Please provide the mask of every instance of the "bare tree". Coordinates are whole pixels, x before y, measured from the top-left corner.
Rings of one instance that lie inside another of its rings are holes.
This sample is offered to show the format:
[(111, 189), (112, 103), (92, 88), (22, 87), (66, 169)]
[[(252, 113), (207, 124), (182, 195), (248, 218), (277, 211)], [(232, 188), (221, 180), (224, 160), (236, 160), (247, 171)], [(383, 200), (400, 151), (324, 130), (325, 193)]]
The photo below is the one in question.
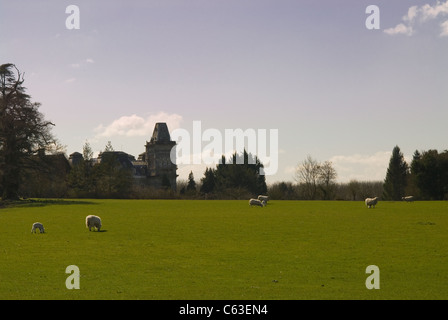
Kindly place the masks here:
[(337, 174), (330, 161), (326, 161), (319, 165), (319, 178), (318, 176), (319, 183), (319, 187), (323, 194), (323, 196), (322, 194), (324, 200), (328, 200), (332, 198), (332, 195), (336, 186), (336, 180)]
[(331, 199), (336, 189), (336, 180), (337, 174), (331, 162), (327, 161), (320, 163), (309, 155), (304, 161), (298, 165), (294, 177), (295, 181), (298, 182), (303, 194), (304, 199), (313, 200), (318, 199), (318, 196), (325, 200)]
[(347, 185), (350, 192), (351, 200), (355, 201), (359, 192), (360, 188), (360, 182), (354, 179), (351, 179)]
[(294, 177), (295, 181), (302, 185), (303, 189), (303, 194), (305, 199), (312, 200), (316, 199), (318, 187), (319, 178), (320, 174), (320, 165), (317, 160), (313, 159), (309, 154), (306, 159), (301, 163), (297, 167)]

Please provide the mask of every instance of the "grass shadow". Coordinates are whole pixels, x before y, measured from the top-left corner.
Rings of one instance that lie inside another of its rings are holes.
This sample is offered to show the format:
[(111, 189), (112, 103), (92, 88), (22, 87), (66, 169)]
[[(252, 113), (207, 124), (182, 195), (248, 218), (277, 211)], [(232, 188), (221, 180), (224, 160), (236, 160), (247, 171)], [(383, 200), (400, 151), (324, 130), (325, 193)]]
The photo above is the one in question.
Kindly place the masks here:
[(52, 205), (87, 205), (98, 204), (98, 203), (86, 200), (78, 200), (56, 199), (22, 199), (20, 200), (14, 200), (0, 201), (0, 208), (25, 207), (40, 207)]

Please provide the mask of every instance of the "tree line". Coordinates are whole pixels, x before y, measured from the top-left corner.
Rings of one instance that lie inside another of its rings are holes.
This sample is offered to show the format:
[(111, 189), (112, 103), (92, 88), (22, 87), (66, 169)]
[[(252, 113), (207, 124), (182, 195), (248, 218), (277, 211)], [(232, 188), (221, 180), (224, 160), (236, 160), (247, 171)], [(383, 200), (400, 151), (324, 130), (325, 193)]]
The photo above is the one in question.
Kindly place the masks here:
[[(191, 171), (187, 182), (179, 182), (175, 191), (170, 185), (162, 183), (161, 188), (156, 189), (145, 184), (145, 178), (140, 182), (134, 180), (132, 168), (128, 168), (120, 163), (116, 153), (103, 152), (99, 163), (93, 163), (91, 149), (87, 141), (83, 148), (83, 156), (67, 175), (67, 184), (66, 188), (68, 196), (78, 198), (88, 197), (113, 198), (200, 198), (215, 199), (219, 198), (236, 199), (267, 193), (265, 176), (258, 173), (263, 166), (258, 159), (245, 151), (241, 154), (234, 153), (228, 160), (223, 155), (219, 165), (215, 168), (207, 168), (204, 173), (204, 177), (197, 184)], [(104, 151), (113, 151), (110, 141)], [(243, 164), (231, 165), (241, 162)]]
[(425, 200), (448, 200), (448, 149), (442, 152), (432, 149), (425, 151), (415, 151), (410, 165), (405, 161), (404, 157), (398, 146), (395, 146), (392, 153), (384, 184), (384, 189), (383, 198), (386, 200), (401, 200), (402, 196), (412, 195), (418, 199)]
[[(207, 168), (199, 181), (195, 181), (192, 171), (186, 181), (179, 181), (176, 192), (162, 183), (162, 189), (151, 188), (142, 183), (135, 183), (133, 169), (122, 165), (114, 153), (104, 152), (100, 163), (92, 162), (92, 151), (87, 142), (83, 149), (83, 159), (75, 166), (70, 165), (59, 142), (50, 131), (54, 125), (51, 121), (46, 120), (39, 110), (40, 104), (32, 101), (24, 86), (24, 76), (15, 65), (11, 63), (0, 65), (0, 193), (2, 200), (16, 200), (21, 197), (132, 198), (186, 198), (209, 199), (246, 199), (262, 194), (267, 194), (273, 199), (298, 200), (362, 200), (367, 197), (378, 196), (383, 200), (401, 200), (402, 196), (411, 195), (423, 200), (448, 200), (448, 150), (441, 152), (435, 150), (415, 151), (411, 164), (407, 164), (398, 146), (394, 147), (384, 181), (351, 181), (347, 183), (337, 183), (337, 173), (330, 161), (319, 162), (310, 156), (297, 165), (294, 182), (279, 182), (267, 186), (264, 175), (258, 174), (263, 165), (256, 156), (250, 154), (245, 151), (240, 154), (235, 153), (227, 160), (223, 155), (219, 164), (214, 168)], [(110, 141), (104, 151), (113, 151)]]
[(394, 146), (384, 181), (359, 181), (353, 180), (347, 183), (336, 183), (337, 174), (331, 162), (326, 161), (321, 163), (309, 156), (301, 163), (297, 167), (295, 175), (296, 185), (281, 183), (270, 187), (270, 192), (277, 197), (284, 197), (296, 199), (317, 200), (362, 200), (367, 197), (378, 196), (381, 200), (401, 201), (403, 197), (411, 195), (420, 200), (448, 200), (448, 149), (442, 152), (432, 149), (425, 151), (415, 150), (411, 163), (407, 163), (399, 146)]

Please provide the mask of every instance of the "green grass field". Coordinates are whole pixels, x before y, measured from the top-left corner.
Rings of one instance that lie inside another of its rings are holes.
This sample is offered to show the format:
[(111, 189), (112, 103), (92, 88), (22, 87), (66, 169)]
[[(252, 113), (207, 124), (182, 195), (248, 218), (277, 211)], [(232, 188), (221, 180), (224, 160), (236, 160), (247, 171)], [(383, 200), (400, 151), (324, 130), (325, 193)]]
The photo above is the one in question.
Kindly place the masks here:
[[(271, 201), (266, 208), (249, 207), (247, 201), (141, 200), (112, 200), (46, 201), (42, 200), (20, 206), (0, 209), (0, 299), (244, 299), (296, 300), (301, 299), (448, 299), (448, 202), (379, 202), (375, 209), (367, 209), (362, 202), (308, 201)], [(68, 276), (64, 271), (68, 265), (77, 265), (80, 271), (80, 289), (67, 290), (65, 283)], [(380, 270), (380, 289), (367, 290), (365, 283), (368, 276), (365, 272), (368, 265), (377, 265)], [(104, 232), (89, 232), (85, 225), (85, 217), (89, 213), (102, 217)], [(30, 234), (32, 222), (41, 221), (47, 230), (45, 234)]]

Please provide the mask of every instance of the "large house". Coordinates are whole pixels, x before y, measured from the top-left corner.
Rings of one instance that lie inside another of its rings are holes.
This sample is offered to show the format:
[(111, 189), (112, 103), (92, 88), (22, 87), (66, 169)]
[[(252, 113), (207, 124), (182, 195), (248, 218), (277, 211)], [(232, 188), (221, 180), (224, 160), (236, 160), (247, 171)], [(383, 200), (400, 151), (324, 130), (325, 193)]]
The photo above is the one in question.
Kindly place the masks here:
[[(150, 142), (146, 141), (146, 151), (140, 154), (137, 160), (133, 156), (121, 151), (106, 151), (99, 154), (97, 159), (94, 159), (95, 162), (100, 163), (102, 158), (109, 154), (113, 154), (119, 162), (121, 166), (133, 170), (134, 176), (136, 183), (147, 185), (158, 189), (164, 187), (170, 187), (176, 191), (177, 165), (171, 161), (170, 155), (172, 150), (175, 156), (176, 142), (171, 140), (167, 125), (166, 123), (156, 123)], [(69, 163), (73, 166), (80, 162), (84, 157), (78, 152), (74, 152), (69, 157)]]

